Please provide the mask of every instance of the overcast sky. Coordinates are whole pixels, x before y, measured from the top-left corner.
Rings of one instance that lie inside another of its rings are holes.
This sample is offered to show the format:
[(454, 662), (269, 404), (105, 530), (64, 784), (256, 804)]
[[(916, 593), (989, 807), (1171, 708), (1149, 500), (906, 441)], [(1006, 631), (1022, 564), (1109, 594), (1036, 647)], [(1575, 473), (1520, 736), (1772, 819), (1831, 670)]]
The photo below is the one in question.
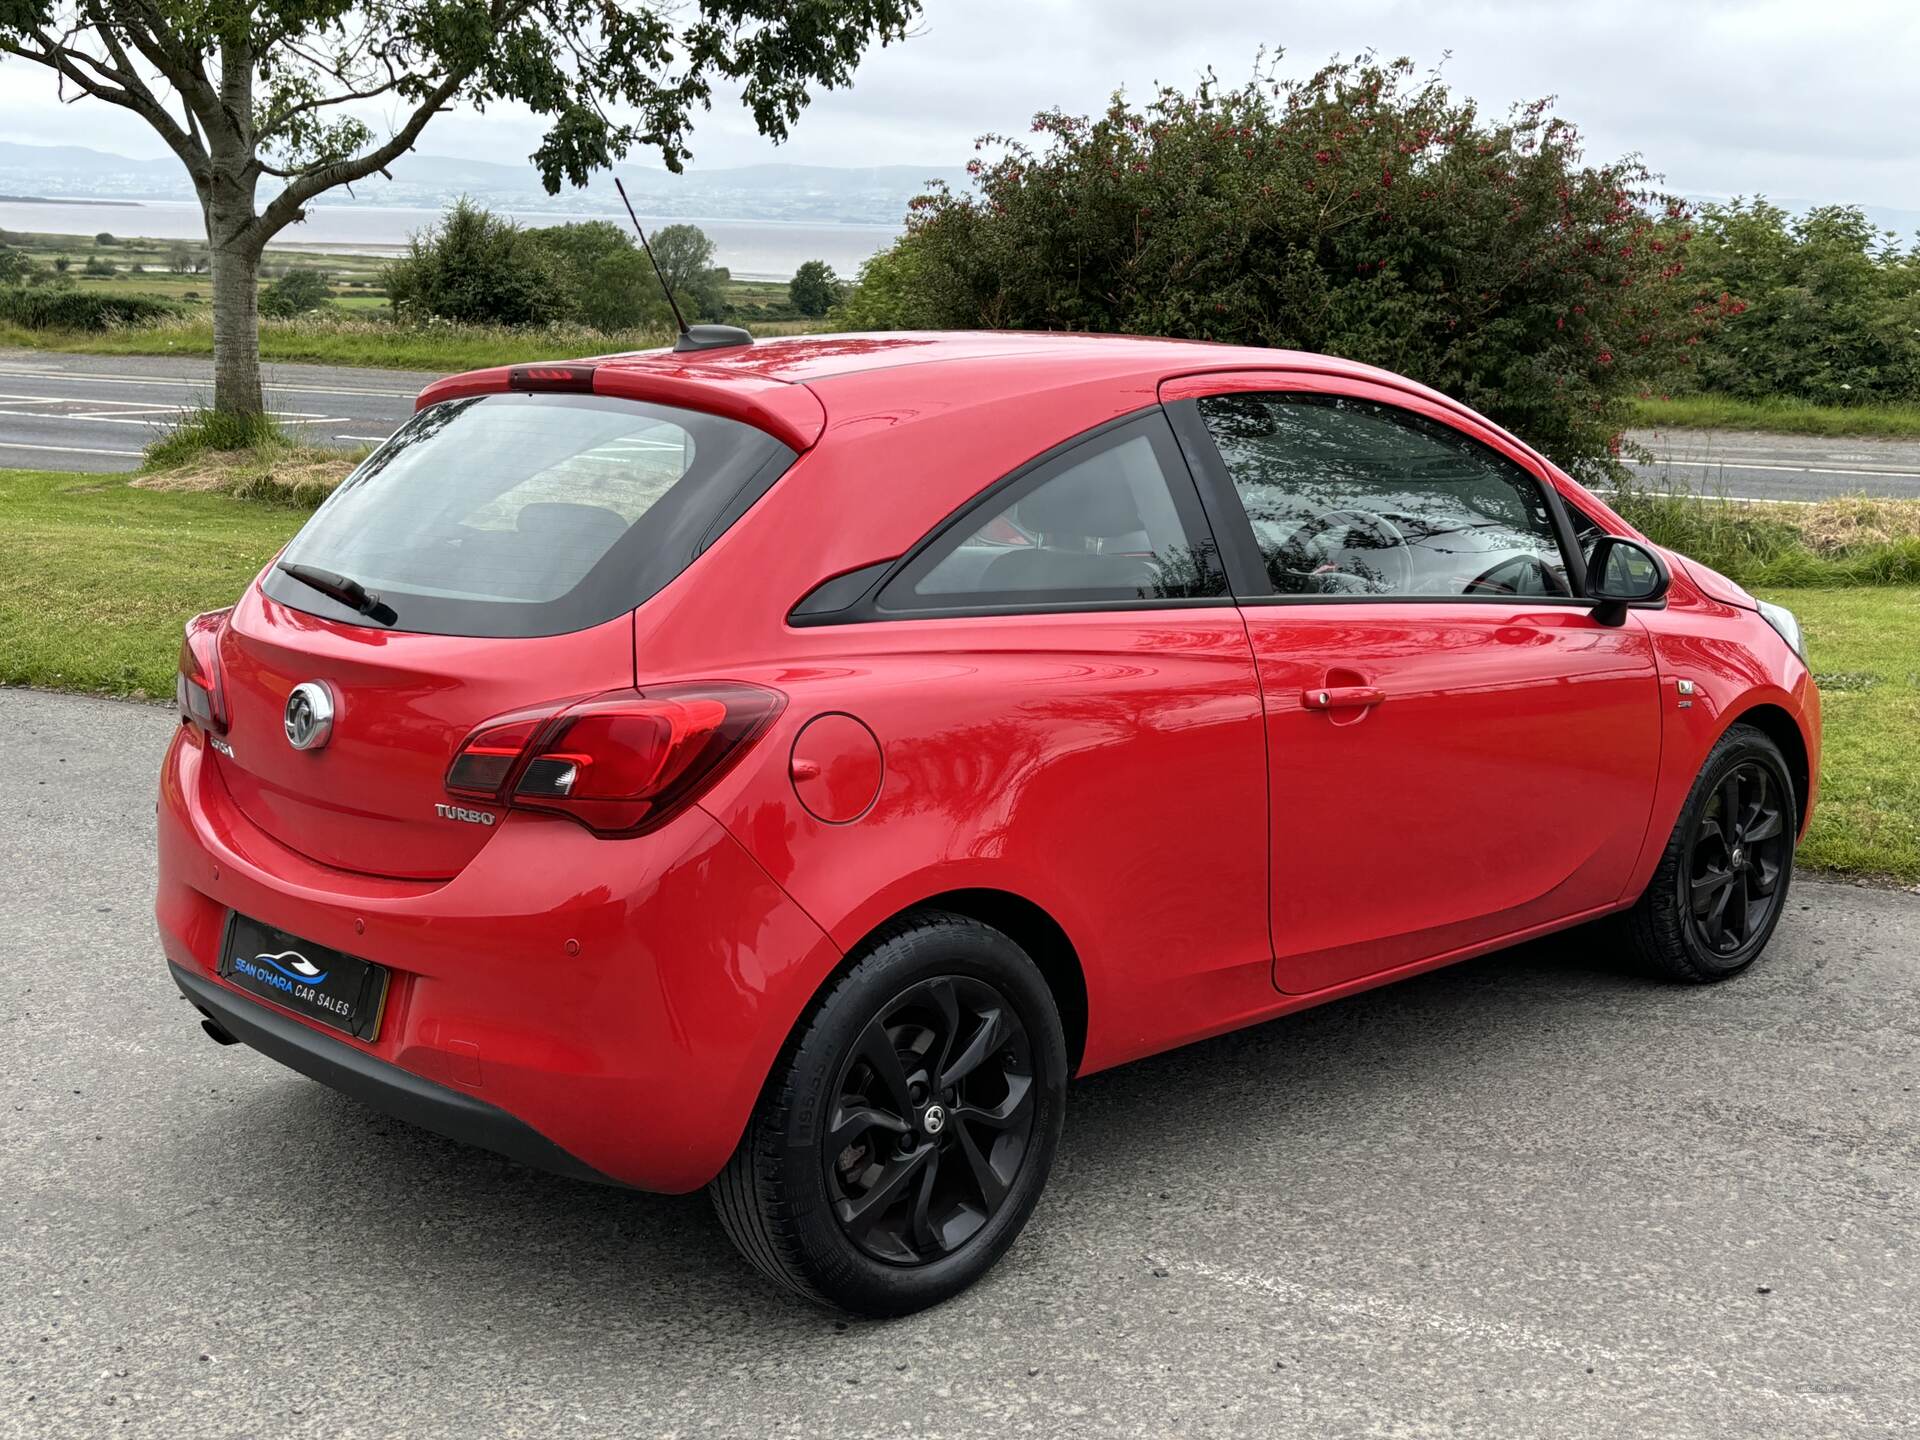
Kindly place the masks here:
[[(1676, 191), (1693, 194), (1765, 193), (1776, 198), (1920, 208), (1920, 3), (1910, 0), (1606, 0), (1313, 0), (926, 0), (925, 19), (907, 43), (871, 52), (849, 90), (818, 97), (786, 147), (769, 146), (734, 105), (721, 103), (695, 126), (695, 165), (719, 167), (779, 158), (816, 164), (964, 164), (976, 133), (1020, 130), (1040, 108), (1097, 109), (1116, 86), (1144, 95), (1156, 80), (1187, 86), (1210, 64), (1228, 79), (1244, 78), (1259, 45), (1285, 47), (1287, 67), (1304, 73), (1331, 55), (1369, 49), (1443, 67), (1450, 84), (1494, 109), (1536, 95), (1557, 95), (1559, 113), (1583, 127), (1593, 159), (1639, 150)], [(27, 62), (0, 61), (0, 138), (153, 154), (161, 148), (138, 120), (97, 102), (60, 107), (51, 78)], [(531, 151), (540, 131), (532, 118), (502, 110), (448, 115), (433, 122), (418, 147), (424, 152), (501, 159)]]

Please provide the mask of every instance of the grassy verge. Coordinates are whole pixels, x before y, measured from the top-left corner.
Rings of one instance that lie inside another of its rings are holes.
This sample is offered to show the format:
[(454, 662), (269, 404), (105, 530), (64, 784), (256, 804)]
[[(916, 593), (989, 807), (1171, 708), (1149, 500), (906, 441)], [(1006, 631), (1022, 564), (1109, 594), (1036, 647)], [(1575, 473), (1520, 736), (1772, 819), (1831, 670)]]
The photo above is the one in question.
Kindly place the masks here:
[[(559, 326), (537, 329), (435, 323), (408, 327), (383, 319), (341, 314), (281, 320), (263, 319), (259, 325), (261, 356), (267, 361), (320, 363), (449, 373), (492, 365), (570, 358), (657, 347), (672, 340), (666, 331), (604, 332), (581, 326)], [(98, 331), (43, 330), (0, 324), (0, 345), (93, 354), (126, 355), (177, 354), (212, 355), (212, 320), (202, 313), (175, 321)], [(753, 325), (757, 336), (807, 333), (819, 327), (812, 322), (778, 321)]]
[(63, 472), (0, 471), (0, 609), (0, 682), (142, 697), (170, 696), (184, 618), (231, 602), (305, 518), (301, 512), (215, 493), (135, 488), (125, 476), (84, 476)]
[(1817, 405), (1789, 400), (1749, 401), (1720, 396), (1704, 395), (1635, 401), (1632, 423), (1637, 428), (1690, 428), (1752, 431), (1820, 436), (1920, 439), (1920, 404), (1880, 404), (1842, 407)]
[(1847, 497), (1810, 504), (1768, 504), (1704, 496), (1684, 489), (1658, 490), (1627, 483), (1607, 497), (1620, 513), (1656, 542), (1701, 561), (1748, 588), (1920, 584), (1920, 501)]
[(1804, 863), (1841, 872), (1886, 876), (1911, 884), (1920, 883), (1920, 707), (1920, 587), (1883, 587), (1842, 590), (1788, 590), (1767, 596), (1794, 609), (1805, 629), (1809, 658), (1822, 686), (1825, 743), (1817, 815), (1800, 856)]

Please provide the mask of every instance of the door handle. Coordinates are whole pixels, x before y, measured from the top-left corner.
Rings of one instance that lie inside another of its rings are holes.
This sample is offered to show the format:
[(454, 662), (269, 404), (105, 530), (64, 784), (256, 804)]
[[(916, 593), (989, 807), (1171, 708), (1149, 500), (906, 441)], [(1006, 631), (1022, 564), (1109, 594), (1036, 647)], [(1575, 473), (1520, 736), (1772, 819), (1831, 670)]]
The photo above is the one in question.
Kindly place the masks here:
[(1347, 708), (1367, 708), (1382, 702), (1386, 696), (1379, 688), (1367, 686), (1345, 686), (1307, 689), (1301, 693), (1305, 708), (1320, 710)]

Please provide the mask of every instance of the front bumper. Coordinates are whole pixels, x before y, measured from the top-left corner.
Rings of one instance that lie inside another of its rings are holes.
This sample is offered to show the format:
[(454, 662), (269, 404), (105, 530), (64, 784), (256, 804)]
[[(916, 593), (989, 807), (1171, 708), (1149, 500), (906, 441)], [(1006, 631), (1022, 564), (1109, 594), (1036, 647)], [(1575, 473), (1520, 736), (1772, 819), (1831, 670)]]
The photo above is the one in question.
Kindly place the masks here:
[[(737, 1143), (780, 1046), (840, 952), (721, 825), (696, 807), (647, 837), (603, 841), (564, 818), (511, 813), (460, 875), (440, 883), (396, 880), (328, 868), (282, 845), (239, 811), (196, 731), (182, 726), (168, 752), (160, 782), (157, 918), (163, 948), (182, 992), (238, 1039), (299, 1071), (400, 1117), (549, 1169), (672, 1194), (697, 1189), (719, 1172)], [(228, 986), (216, 973), (229, 910), (389, 968), (392, 978), (380, 1032), (371, 1043), (342, 1035)]]

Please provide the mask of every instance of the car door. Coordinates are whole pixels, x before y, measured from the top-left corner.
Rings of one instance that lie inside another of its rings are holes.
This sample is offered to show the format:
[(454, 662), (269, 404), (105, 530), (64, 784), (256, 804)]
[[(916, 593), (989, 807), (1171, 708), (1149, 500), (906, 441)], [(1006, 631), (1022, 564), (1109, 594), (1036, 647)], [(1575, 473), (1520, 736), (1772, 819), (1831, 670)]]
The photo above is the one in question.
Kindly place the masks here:
[[(794, 622), (817, 632), (810, 661), (780, 679), (796, 710), (808, 705), (808, 673), (831, 675), (834, 707), (857, 716), (884, 746), (886, 781), (870, 815), (794, 862), (769, 866), (804, 906), (844, 914), (880, 875), (914, 865), (914, 890), (995, 889), (1022, 895), (1057, 920), (1085, 968), (1089, 1010), (1100, 1018), (1087, 1063), (1107, 1065), (1205, 1033), (1271, 1003), (1264, 716), (1251, 652), (1192, 478), (1162, 410), (1156, 405), (1067, 442), (1006, 477), (939, 524), (877, 581), (855, 576), (856, 601), (836, 579), (795, 608)], [(914, 896), (881, 896), (881, 914)]]
[(1278, 989), (1307, 994), (1598, 911), (1619, 898), (1645, 834), (1659, 761), (1658, 685), (1649, 637), (1637, 614), (1607, 626), (1576, 596), (1583, 577), (1562, 504), (1533, 461), (1490, 430), (1414, 393), (1329, 376), (1264, 374), (1169, 384), (1162, 395), (1197, 472), (1245, 615), (1263, 692), (1270, 785), (1270, 916)]

